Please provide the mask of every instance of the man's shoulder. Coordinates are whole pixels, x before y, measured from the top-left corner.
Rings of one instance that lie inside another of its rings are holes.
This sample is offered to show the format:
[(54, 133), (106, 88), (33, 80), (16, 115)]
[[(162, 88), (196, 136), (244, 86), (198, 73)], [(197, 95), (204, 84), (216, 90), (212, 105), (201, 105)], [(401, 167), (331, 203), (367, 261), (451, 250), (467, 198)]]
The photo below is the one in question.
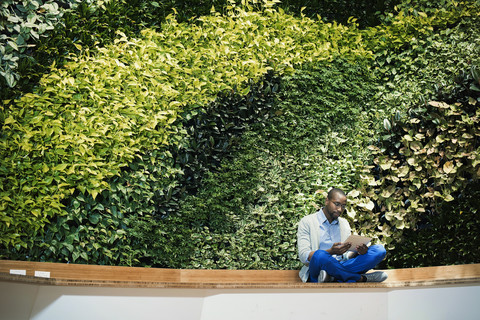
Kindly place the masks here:
[(350, 224), (346, 218), (340, 217), (338, 219), (340, 225), (347, 226), (345, 227), (350, 227)]
[(318, 212), (318, 211), (311, 214), (305, 216), (301, 218), (300, 222), (306, 223), (307, 222), (313, 221), (317, 219), (316, 217), (317, 217)]
[[(301, 218), (300, 223), (307, 223), (318, 222), (318, 217), (317, 219), (318, 211), (311, 214), (305, 216)], [(340, 225), (350, 225), (347, 219), (343, 218), (344, 217), (339, 217), (338, 220)]]
[(339, 222), (346, 223), (348, 223), (348, 220), (347, 219), (342, 217), (338, 217)]

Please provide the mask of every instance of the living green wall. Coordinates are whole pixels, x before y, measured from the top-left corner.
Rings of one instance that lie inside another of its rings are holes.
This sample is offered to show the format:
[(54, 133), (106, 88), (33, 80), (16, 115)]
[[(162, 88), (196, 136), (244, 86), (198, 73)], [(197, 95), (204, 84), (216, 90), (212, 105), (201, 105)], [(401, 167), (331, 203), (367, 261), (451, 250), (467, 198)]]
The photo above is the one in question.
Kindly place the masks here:
[[(340, 55), (351, 58), (371, 55), (362, 45), (359, 38), (350, 37), (356, 26), (328, 25), (305, 18), (295, 18), (268, 6), (262, 11), (251, 11), (247, 8), (232, 8), (226, 16), (215, 14), (198, 19), (196, 24), (178, 23), (174, 16), (168, 17), (160, 32), (149, 29), (142, 30), (142, 38), (129, 39), (121, 32), (113, 44), (91, 53), (87, 50), (63, 67), (52, 66), (50, 73), (41, 80), (38, 88), (16, 100), (5, 100), (2, 110), (3, 129), (1, 145), (3, 183), (2, 187), (1, 244), (7, 246), (26, 246), (35, 232), (42, 229), (55, 216), (65, 214), (64, 208), (70, 196), (91, 196), (93, 200), (109, 187), (108, 180), (117, 176), (135, 157), (158, 148), (165, 160), (158, 164), (168, 166), (162, 171), (167, 181), (178, 167), (168, 168), (171, 151), (160, 149), (165, 146), (182, 144), (185, 129), (178, 119), (194, 117), (216, 99), (216, 95), (224, 91), (237, 90), (241, 96), (249, 92), (248, 80), (256, 81), (269, 70), (280, 73), (291, 72), (294, 65), (310, 60), (330, 60)], [(163, 187), (168, 194), (168, 183)]]
[[(116, 37), (116, 32), (120, 31), (130, 37), (138, 35), (141, 30), (147, 28), (159, 28), (169, 14), (175, 12), (178, 21), (183, 22), (202, 16), (209, 15), (213, 7), (224, 15), (230, 6), (246, 3), (239, 0), (164, 0), (160, 1), (138, 0), (26, 0), (21, 2), (10, 0), (4, 0), (0, 6), (0, 51), (3, 57), (0, 61), (0, 85), (3, 89), (0, 93), (0, 99), (6, 99), (31, 91), (43, 74), (47, 73), (51, 64), (63, 65), (72, 55), (76, 55), (87, 49), (93, 50), (98, 46), (104, 46), (112, 42)], [(316, 18), (320, 12), (324, 18), (346, 23), (350, 16), (358, 17), (362, 25), (376, 25), (382, 12), (392, 10), (397, 1), (377, 1), (373, 7), (369, 1), (324, 1), (284, 0), (275, 4), (291, 14), (300, 16), (301, 12), (311, 18)], [(262, 7), (263, 1), (249, 1), (250, 6), (257, 9)]]
[[(475, 108), (479, 97), (469, 93), (455, 96), (460, 81), (476, 87), (475, 68), (478, 64), (478, 11), (475, 2), (444, 3), (444, 7), (411, 7), (407, 1), (394, 12), (385, 12), (380, 25), (361, 29), (352, 18), (347, 25), (313, 20), (302, 15), (292, 16), (275, 7), (251, 8), (236, 6), (185, 23), (175, 15), (168, 17), (159, 30), (146, 29), (136, 36), (118, 33), (113, 43), (93, 48), (82, 46), (82, 54), (72, 55), (65, 64), (53, 65), (33, 92), (5, 102), (2, 108), (1, 218), (2, 238), (0, 253), (4, 258), (83, 263), (190, 268), (299, 268), (296, 256), (296, 222), (322, 204), (325, 192), (333, 185), (350, 191), (347, 216), (356, 232), (373, 235), (375, 240), (386, 244), (396, 257), (388, 260), (389, 266), (418, 262), (419, 255), (397, 251), (399, 242), (408, 243), (411, 233), (456, 204), (450, 198), (436, 197), (432, 211), (407, 211), (405, 198), (391, 198), (401, 207), (388, 220), (380, 198), (372, 195), (385, 191), (376, 182), (377, 190), (368, 184), (382, 178), (382, 162), (375, 162), (385, 145), (399, 149), (412, 110), (433, 100), (453, 106), (464, 100)], [(457, 187), (453, 196), (463, 197), (462, 189), (476, 184), (478, 163), (459, 159), (468, 178)], [(478, 137), (468, 142), (474, 156), (478, 155)], [(475, 123), (474, 113), (468, 113), (460, 124)], [(464, 245), (461, 252), (468, 252), (469, 244)]]

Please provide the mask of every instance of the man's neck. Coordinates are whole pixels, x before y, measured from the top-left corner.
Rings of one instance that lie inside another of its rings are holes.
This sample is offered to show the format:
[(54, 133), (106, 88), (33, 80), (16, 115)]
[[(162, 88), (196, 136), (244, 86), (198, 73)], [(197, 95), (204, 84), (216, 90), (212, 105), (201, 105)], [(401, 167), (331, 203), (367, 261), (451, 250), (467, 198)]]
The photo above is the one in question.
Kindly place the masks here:
[(334, 220), (331, 216), (331, 215), (327, 213), (324, 207), (322, 207), (322, 211), (326, 218), (329, 223), (330, 223), (331, 225)]

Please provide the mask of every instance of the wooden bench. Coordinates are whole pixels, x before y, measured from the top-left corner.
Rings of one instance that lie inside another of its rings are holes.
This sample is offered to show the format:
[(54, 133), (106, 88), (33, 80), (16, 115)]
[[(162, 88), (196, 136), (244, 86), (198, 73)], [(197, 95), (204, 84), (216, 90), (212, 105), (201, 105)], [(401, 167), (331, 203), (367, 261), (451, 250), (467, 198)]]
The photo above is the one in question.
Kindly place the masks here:
[[(456, 318), (478, 320), (480, 315), (476, 308), (480, 294), (480, 264), (406, 269), (386, 270), (389, 276), (387, 281), (380, 283), (302, 283), (298, 276), (298, 270), (202, 270), (146, 268), (12, 261), (0, 260), (0, 319), (31, 320), (82, 320), (86, 319), (147, 320), (154, 319), (201, 320), (257, 320), (274, 319), (281, 320), (315, 318), (343, 320), (357, 319), (362, 320), (444, 319)], [(11, 273), (22, 273), (26, 275), (17, 275)]]
[[(221, 289), (248, 288), (308, 288), (321, 286), (326, 288), (363, 287), (391, 288), (402, 287), (443, 285), (456, 284), (469, 284), (480, 283), (480, 264), (474, 264), (418, 268), (384, 270), (389, 276), (386, 282), (380, 283), (324, 283), (320, 284), (302, 283), (298, 276), (298, 270), (205, 270), (126, 267), (35, 262), (0, 260), (0, 281), (17, 282), (44, 285), (137, 288), (201, 288), (210, 289), (217, 288)], [(14, 270), (23, 270), (26, 275), (16, 275)], [(40, 277), (34, 275), (39, 272)]]

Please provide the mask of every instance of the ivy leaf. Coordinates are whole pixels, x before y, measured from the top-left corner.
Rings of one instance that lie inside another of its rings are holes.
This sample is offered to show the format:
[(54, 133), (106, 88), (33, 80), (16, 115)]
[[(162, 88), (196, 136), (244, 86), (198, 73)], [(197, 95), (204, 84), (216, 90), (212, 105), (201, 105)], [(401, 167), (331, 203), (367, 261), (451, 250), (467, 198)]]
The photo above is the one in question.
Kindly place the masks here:
[(448, 174), (452, 173), (454, 171), (455, 167), (455, 166), (452, 161), (446, 161), (448, 162), (444, 163), (443, 167), (443, 171)]
[(445, 196), (444, 195), (443, 199), (448, 202), (450, 202), (456, 199), (450, 194), (449, 194)]
[(369, 201), (365, 204), (365, 208), (370, 211), (372, 211), (374, 208), (374, 204), (371, 200)]
[(101, 218), (101, 215), (97, 213), (96, 213), (89, 215), (89, 217), (88, 218), (90, 222), (95, 225), (98, 224)]
[(383, 123), (384, 127), (387, 131), (390, 131), (392, 128), (392, 126), (389, 120), (388, 119), (384, 119)]

